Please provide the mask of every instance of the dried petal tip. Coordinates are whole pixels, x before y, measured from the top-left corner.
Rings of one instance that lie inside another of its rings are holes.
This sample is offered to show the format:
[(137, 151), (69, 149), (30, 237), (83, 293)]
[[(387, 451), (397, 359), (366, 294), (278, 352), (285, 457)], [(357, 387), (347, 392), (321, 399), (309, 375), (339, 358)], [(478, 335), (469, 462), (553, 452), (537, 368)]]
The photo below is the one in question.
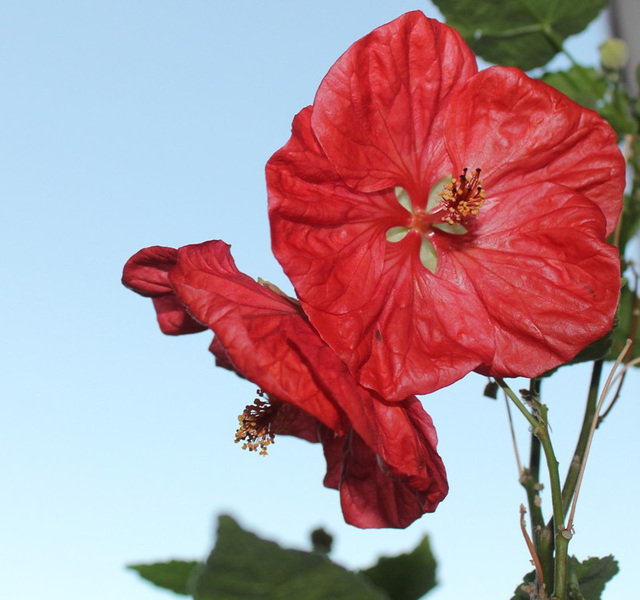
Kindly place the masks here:
[[(242, 442), (244, 450), (255, 451), (259, 451), (260, 455), (264, 456), (268, 454), (267, 447), (275, 442), (275, 435), (271, 430), (271, 426), (276, 410), (269, 402), (268, 396), (261, 390), (256, 390), (259, 397), (255, 399), (253, 404), (247, 406), (243, 412), (238, 418), (240, 425), (235, 435), (235, 443)], [(259, 399), (266, 398), (266, 400)]]
[(462, 173), (460, 179), (452, 178), (451, 182), (446, 185), (440, 195), (442, 208), (446, 211), (442, 217), (442, 221), (451, 225), (459, 224), (464, 225), (468, 224), (470, 219), (478, 214), (480, 208), (484, 202), (485, 198), (485, 194), (480, 177), (481, 169), (477, 168), (472, 176), (468, 176), (468, 168), (464, 168)]

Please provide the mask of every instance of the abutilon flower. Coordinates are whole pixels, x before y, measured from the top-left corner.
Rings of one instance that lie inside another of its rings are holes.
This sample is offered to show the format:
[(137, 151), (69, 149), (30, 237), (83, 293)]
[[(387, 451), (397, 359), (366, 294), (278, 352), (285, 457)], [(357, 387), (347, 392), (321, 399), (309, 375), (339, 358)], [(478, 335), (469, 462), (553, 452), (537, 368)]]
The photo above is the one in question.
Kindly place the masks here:
[(343, 512), (347, 522), (359, 527), (405, 527), (426, 512), (432, 512), (447, 494), (448, 486), (444, 466), (436, 450), (437, 436), (431, 419), (415, 396), (389, 403), (374, 392), (358, 385), (338, 356), (324, 343), (310, 324), (299, 303), (268, 283), (259, 283), (237, 270), (228, 246), (219, 240), (177, 249), (156, 246), (141, 250), (124, 267), (123, 284), (142, 295), (153, 298), (160, 326), (164, 332), (175, 335), (209, 329), (216, 333), (210, 348), (218, 364), (255, 383), (259, 388), (256, 400), (242, 412), (236, 440), (247, 448), (265, 455), (276, 434), (293, 435), (309, 441), (322, 443), (327, 463), (325, 485), (339, 490)]
[(294, 119), (291, 140), (268, 161), (267, 176), (273, 251), (292, 282), (312, 325), (360, 383), (391, 400), (434, 391), (475, 370), (493, 376), (536, 376), (569, 360), (612, 328), (621, 283), (618, 251), (605, 242), (619, 218), (624, 184), (624, 163), (611, 127), (595, 113), (579, 106), (554, 89), (514, 68), (494, 67), (478, 72), (474, 56), (456, 31), (415, 11), (384, 25), (351, 46), (331, 68), (318, 89), (313, 105), (302, 110)]

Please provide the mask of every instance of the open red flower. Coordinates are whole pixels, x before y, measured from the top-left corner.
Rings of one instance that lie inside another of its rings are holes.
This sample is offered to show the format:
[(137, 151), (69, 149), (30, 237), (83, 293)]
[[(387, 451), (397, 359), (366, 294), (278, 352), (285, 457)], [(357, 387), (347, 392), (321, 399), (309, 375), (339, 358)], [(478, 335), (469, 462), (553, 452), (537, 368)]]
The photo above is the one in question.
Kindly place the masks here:
[[(243, 413), (236, 439), (251, 449), (265, 453), (275, 434), (293, 435), (309, 441), (322, 442), (328, 466), (324, 484), (339, 490), (345, 520), (359, 527), (405, 527), (426, 512), (433, 512), (448, 490), (444, 466), (436, 450), (437, 438), (432, 421), (414, 396), (399, 402), (387, 402), (375, 393), (358, 385), (336, 354), (323, 342), (309, 323), (298, 302), (286, 296), (269, 284), (260, 284), (237, 270), (225, 242), (213, 241), (178, 249), (154, 247), (140, 251), (129, 260), (124, 269), (123, 283), (140, 294), (153, 297), (161, 326), (168, 333), (191, 333), (196, 327), (209, 328), (216, 334), (211, 347), (219, 365), (232, 370), (260, 386), (259, 397)], [(167, 327), (165, 315), (158, 307), (158, 298), (171, 305), (172, 325)]]
[(268, 161), (267, 172), (273, 251), (294, 285), (303, 308), (320, 335), (342, 359), (359, 382), (391, 400), (436, 390), (475, 370), (494, 376), (536, 376), (569, 360), (611, 329), (621, 283), (617, 250), (605, 242), (620, 215), (625, 166), (610, 126), (595, 113), (580, 107), (559, 92), (513, 68), (494, 67), (477, 73), (475, 58), (456, 31), (415, 11), (373, 31), (349, 48), (323, 79), (313, 104), (295, 117), (291, 140)]

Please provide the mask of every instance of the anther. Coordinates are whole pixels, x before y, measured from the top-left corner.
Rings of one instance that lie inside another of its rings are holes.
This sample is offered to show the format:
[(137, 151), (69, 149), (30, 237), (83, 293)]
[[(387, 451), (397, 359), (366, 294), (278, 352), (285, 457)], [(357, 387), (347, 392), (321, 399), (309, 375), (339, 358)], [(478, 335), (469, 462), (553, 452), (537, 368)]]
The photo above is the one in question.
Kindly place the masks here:
[(472, 175), (469, 175), (469, 169), (465, 167), (459, 179), (453, 178), (444, 188), (440, 195), (441, 205), (445, 212), (441, 218), (442, 222), (452, 225), (466, 225), (472, 217), (476, 216), (485, 199), (485, 192), (480, 179), (481, 169), (477, 168)]
[(255, 399), (252, 405), (248, 405), (243, 412), (238, 418), (239, 423), (239, 427), (235, 435), (235, 443), (243, 442), (242, 448), (251, 451), (258, 451), (260, 455), (264, 456), (268, 454), (267, 447), (274, 443), (275, 434), (271, 430), (271, 424), (277, 410), (270, 403), (268, 397), (262, 390), (258, 389), (256, 393), (260, 397)]

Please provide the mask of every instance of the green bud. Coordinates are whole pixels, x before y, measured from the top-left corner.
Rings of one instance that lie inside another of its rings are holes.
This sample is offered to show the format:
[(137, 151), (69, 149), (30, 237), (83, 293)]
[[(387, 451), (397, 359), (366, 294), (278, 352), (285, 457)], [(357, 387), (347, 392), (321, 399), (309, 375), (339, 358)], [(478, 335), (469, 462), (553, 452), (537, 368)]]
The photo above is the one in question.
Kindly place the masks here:
[(600, 45), (599, 48), (601, 55), (601, 63), (604, 68), (614, 70), (622, 70), (626, 65), (628, 61), (628, 46), (624, 40), (616, 38), (610, 38)]

